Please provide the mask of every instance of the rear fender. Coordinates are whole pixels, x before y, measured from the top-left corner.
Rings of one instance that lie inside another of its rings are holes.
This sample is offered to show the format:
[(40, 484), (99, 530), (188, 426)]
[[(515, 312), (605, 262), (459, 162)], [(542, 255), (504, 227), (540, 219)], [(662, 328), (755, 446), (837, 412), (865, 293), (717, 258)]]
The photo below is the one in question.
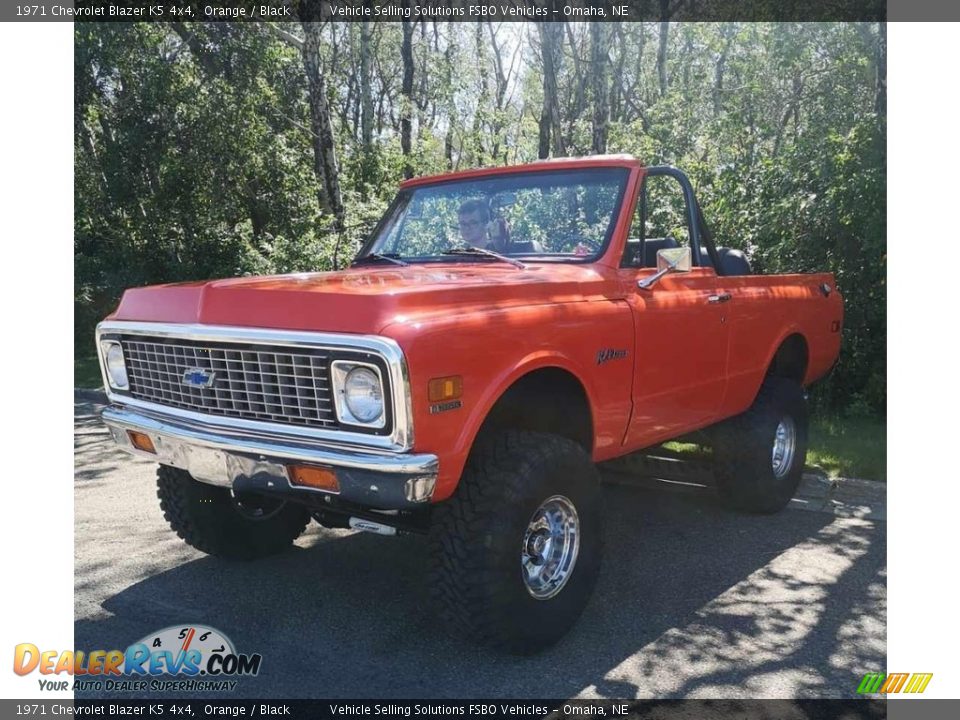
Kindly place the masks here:
[[(780, 347), (791, 336), (797, 334), (804, 338), (809, 348), (809, 340), (798, 324), (792, 322), (778, 334), (766, 353), (763, 363), (755, 368), (752, 372), (735, 375), (731, 375), (723, 404), (722, 417), (728, 417), (739, 414), (747, 410), (753, 403)], [(806, 371), (809, 373), (809, 358)]]

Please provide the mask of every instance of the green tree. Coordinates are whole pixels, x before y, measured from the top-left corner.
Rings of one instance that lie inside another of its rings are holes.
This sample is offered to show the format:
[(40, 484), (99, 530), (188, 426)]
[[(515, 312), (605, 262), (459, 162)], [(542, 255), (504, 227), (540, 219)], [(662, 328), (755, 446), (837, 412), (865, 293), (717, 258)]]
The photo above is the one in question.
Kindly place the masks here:
[(75, 29), (75, 299), (78, 354), (89, 355), (93, 325), (114, 307), (123, 288), (142, 284), (260, 273), (329, 269), (353, 254), (404, 176), (601, 150), (632, 153), (647, 163), (673, 163), (690, 173), (719, 244), (744, 249), (759, 272), (834, 271), (847, 304), (843, 352), (834, 374), (814, 391), (817, 404), (861, 414), (885, 412), (885, 250), (886, 34), (884, 25), (829, 23), (673, 23), (668, 2), (659, 21), (603, 27), (582, 23), (310, 23), (312, 2), (300, 3), (303, 23), (78, 24)]

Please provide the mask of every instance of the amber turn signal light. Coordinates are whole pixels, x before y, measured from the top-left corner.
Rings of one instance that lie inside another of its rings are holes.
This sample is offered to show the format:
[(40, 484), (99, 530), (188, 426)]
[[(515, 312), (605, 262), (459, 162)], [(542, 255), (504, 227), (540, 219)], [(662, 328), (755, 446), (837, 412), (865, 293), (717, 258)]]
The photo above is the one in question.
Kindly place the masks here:
[(136, 449), (150, 453), (156, 454), (156, 450), (150, 437), (143, 433), (135, 431), (128, 431), (128, 435), (131, 443)]
[(461, 397), (462, 393), (462, 376), (451, 376), (449, 377), (435, 378), (430, 380), (428, 384), (428, 398), (430, 402), (438, 402), (455, 399)]
[(329, 492), (338, 493), (340, 489), (338, 480), (335, 473), (332, 469), (316, 467), (290, 465), (288, 471), (291, 483), (296, 486), (306, 487)]

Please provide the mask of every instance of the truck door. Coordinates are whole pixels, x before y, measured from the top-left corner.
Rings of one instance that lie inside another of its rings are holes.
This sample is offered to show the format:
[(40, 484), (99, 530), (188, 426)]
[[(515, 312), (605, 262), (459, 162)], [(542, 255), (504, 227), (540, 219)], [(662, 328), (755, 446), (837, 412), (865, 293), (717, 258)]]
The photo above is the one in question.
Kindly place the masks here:
[[(725, 392), (729, 335), (727, 294), (721, 290), (715, 271), (701, 260), (698, 226), (692, 190), (686, 177), (673, 167), (647, 167), (620, 271), (626, 298), (631, 308), (635, 329), (634, 372), (632, 392), (633, 410), (624, 443), (627, 447), (638, 448), (658, 443), (709, 424), (716, 417)], [(662, 277), (647, 289), (638, 289), (637, 282), (656, 273), (658, 251), (669, 247), (690, 247), (693, 267), (690, 272), (672, 272)]]

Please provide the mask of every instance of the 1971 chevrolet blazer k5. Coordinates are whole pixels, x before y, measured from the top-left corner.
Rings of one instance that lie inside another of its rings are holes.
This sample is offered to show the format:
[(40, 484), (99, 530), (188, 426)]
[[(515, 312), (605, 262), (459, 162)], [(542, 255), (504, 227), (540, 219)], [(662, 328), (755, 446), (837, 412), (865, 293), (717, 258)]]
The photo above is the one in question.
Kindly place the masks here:
[(829, 371), (839, 354), (843, 307), (830, 274), (755, 275), (743, 253), (716, 246), (685, 175), (671, 166), (646, 167), (630, 156), (604, 156), (462, 172), (406, 181), (348, 270), (184, 283), (127, 290), (115, 312), (98, 327), (96, 339), (110, 403), (101, 416), (122, 449), (158, 462), (158, 496), (167, 522), (190, 546), (224, 558), (257, 558), (284, 550), (303, 532), (311, 517), (327, 527), (428, 534), (437, 601), (473, 637), (515, 652), (535, 652), (560, 638), (582, 613), (599, 571), (602, 517), (596, 464), (703, 429), (712, 441), (718, 495), (731, 506), (750, 512), (772, 513), (786, 506), (799, 483), (807, 445), (806, 387)]

